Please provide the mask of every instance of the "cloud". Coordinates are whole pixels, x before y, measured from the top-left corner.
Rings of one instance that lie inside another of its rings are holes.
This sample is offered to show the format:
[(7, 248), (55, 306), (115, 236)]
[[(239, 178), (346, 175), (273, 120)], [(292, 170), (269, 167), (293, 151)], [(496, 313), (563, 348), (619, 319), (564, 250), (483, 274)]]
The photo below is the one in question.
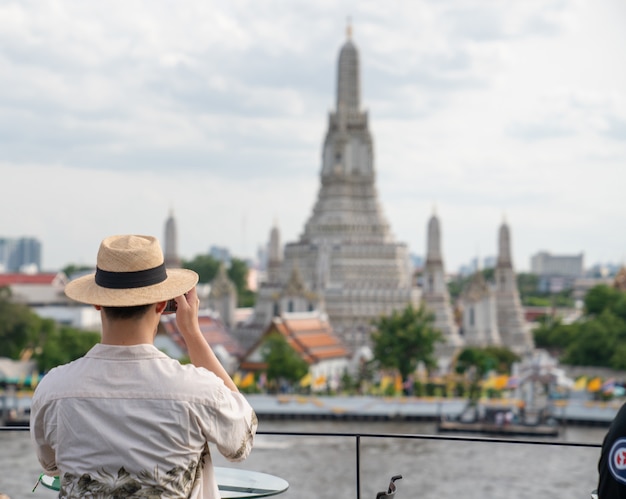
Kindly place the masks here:
[(567, 137), (598, 135), (598, 137), (621, 140), (625, 137), (622, 129), (623, 123), (626, 123), (626, 114), (620, 117), (620, 111), (625, 109), (620, 104), (621, 99), (605, 95), (568, 91), (542, 95), (538, 99), (540, 114), (536, 115), (524, 122), (520, 121), (511, 123), (506, 127), (506, 134), (514, 138), (531, 141), (540, 140), (561, 139)]
[[(18, 202), (27, 207), (4, 230), (42, 235), (45, 253), (54, 252), (55, 264), (92, 255), (92, 246), (70, 257), (65, 248), (80, 248), (82, 237), (97, 245), (104, 231), (141, 230), (159, 233), (171, 204), (175, 208), (185, 257), (219, 243), (241, 253), (266, 242), (272, 221), (278, 217), (285, 243), (298, 237), (315, 202), (328, 111), (334, 107), (338, 50), (345, 39), (346, 17), (350, 15), (361, 62), (362, 104), (367, 111), (374, 141), (380, 198), (397, 238), (421, 253), (425, 224), (435, 202), (440, 207), (451, 268), (471, 257), (477, 245), (490, 248), (503, 212), (509, 213), (519, 258), (538, 247), (576, 245), (585, 232), (599, 235), (594, 253), (626, 245), (608, 227), (616, 222), (625, 152), (626, 72), (616, 63), (624, 36), (615, 2), (595, 6), (576, 0), (530, 0), (523, 2), (486, 2), (479, 0), (360, 2), (230, 2), (112, 1), (100, 4), (69, 0), (47, 3), (26, 0), (0, 2), (0, 170), (11, 193), (0, 200), (0, 209), (9, 212)], [(119, 194), (121, 200), (106, 217), (100, 211), (110, 193)], [(599, 225), (613, 238), (601, 240)]]

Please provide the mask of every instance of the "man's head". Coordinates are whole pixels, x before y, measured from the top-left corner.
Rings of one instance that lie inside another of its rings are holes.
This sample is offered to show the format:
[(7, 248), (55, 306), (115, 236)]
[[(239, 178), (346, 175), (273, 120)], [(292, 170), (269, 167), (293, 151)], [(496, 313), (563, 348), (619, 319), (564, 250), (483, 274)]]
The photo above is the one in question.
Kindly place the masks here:
[(163, 302), (182, 295), (194, 287), (198, 281), (198, 276), (195, 272), (185, 269), (165, 269), (163, 254), (157, 239), (151, 236), (132, 235), (110, 236), (103, 240), (98, 251), (96, 273), (76, 279), (67, 284), (65, 292), (68, 297), (80, 302), (108, 308), (135, 307)]

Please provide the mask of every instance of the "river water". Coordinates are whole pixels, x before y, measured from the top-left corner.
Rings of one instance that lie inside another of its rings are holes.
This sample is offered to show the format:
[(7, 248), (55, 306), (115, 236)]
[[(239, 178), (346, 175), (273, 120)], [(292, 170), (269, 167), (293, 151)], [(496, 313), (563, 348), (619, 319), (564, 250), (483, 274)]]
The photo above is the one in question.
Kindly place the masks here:
[[(474, 442), (360, 437), (360, 498), (374, 499), (378, 491), (386, 490), (391, 475), (401, 474), (404, 478), (396, 482), (398, 489), (396, 499), (432, 498), (443, 499), (465, 499), (590, 498), (590, 492), (597, 487), (597, 464), (600, 448)], [(326, 437), (258, 435), (252, 455), (244, 462), (233, 465), (227, 462), (213, 449), (213, 458), (216, 465), (234, 466), (279, 475), (290, 483), (290, 489), (278, 497), (285, 499), (357, 498), (356, 469), (356, 437)], [(31, 490), (40, 472), (27, 432), (0, 432), (0, 491), (13, 499), (53, 498), (55, 493), (40, 486), (35, 492)], [(293, 421), (261, 421), (259, 430), (272, 431), (377, 434), (435, 434), (435, 423)], [(572, 442), (600, 444), (606, 428), (568, 427), (560, 437), (545, 442)]]

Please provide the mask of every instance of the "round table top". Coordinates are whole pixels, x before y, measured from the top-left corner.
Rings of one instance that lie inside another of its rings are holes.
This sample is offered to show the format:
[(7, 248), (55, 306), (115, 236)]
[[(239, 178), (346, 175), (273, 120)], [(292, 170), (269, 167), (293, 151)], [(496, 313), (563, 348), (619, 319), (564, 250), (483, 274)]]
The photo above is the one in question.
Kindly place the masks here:
[[(266, 497), (279, 494), (288, 489), (289, 485), (287, 481), (279, 477), (265, 473), (241, 469), (224, 467), (215, 467), (215, 475), (220, 493), (221, 499), (250, 498), (255, 498)], [(47, 488), (58, 491), (60, 487), (59, 478), (45, 475), (40, 475), (40, 483)]]

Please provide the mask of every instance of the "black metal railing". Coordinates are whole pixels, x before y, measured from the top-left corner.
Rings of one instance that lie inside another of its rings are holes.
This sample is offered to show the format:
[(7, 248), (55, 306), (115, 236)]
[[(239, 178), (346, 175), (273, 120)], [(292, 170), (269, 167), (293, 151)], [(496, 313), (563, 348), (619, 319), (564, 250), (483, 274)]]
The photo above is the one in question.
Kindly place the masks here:
[(384, 433), (331, 432), (317, 432), (257, 431), (258, 435), (290, 436), (297, 437), (329, 437), (354, 438), (356, 446), (355, 448), (356, 460), (356, 499), (361, 499), (360, 455), (361, 451), (361, 438), (384, 439), (392, 438), (397, 439), (432, 440), (449, 441), (493, 443), (500, 443), (518, 445), (560, 446), (568, 447), (591, 448), (599, 448), (602, 444), (596, 443), (567, 442), (523, 439), (501, 438), (497, 438), (474, 436), (465, 436), (418, 434)]
[[(551, 446), (589, 448), (601, 448), (601, 443), (568, 442), (524, 439), (485, 437), (477, 436), (420, 434), (384, 433), (340, 432), (281, 431), (266, 431), (258, 430), (257, 435), (296, 437), (324, 437), (355, 438), (356, 476), (356, 499), (361, 499), (361, 439), (404, 439), (450, 441), (500, 444), (520, 445)], [(29, 427), (0, 426), (0, 431), (28, 431)]]

